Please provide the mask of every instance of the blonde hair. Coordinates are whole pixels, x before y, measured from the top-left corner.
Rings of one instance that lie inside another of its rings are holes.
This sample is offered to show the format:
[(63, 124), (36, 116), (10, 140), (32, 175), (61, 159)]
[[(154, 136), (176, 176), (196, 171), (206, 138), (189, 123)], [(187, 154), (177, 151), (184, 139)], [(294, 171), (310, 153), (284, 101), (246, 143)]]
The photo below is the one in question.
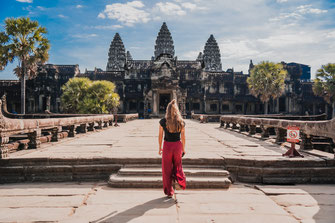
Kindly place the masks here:
[(184, 123), (176, 101), (174, 98), (168, 105), (166, 111), (166, 116), (165, 114), (166, 122), (166, 126), (167, 130), (171, 133), (174, 133), (181, 132), (182, 128), (184, 127)]

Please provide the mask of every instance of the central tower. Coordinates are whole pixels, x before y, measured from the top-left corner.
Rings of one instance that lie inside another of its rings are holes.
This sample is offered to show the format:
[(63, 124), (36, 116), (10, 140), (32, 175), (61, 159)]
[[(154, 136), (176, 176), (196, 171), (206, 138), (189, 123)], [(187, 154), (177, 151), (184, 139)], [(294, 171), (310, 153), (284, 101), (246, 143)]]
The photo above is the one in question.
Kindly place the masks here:
[(156, 42), (155, 48), (154, 57), (155, 60), (162, 55), (164, 55), (173, 59), (175, 51), (174, 50), (173, 40), (170, 32), (165, 22), (162, 25), (157, 37)]

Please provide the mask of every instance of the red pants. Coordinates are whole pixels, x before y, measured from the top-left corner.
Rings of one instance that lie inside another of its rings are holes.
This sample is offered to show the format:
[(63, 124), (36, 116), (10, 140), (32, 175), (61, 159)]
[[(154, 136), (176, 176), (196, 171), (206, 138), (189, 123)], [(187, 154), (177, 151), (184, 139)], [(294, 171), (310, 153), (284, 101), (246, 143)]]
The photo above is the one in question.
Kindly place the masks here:
[(183, 146), (181, 141), (174, 142), (170, 142), (164, 141), (163, 149), (162, 162), (162, 171), (163, 185), (164, 193), (169, 196), (174, 194), (174, 191), (172, 187), (172, 182), (174, 178), (184, 190), (186, 187), (186, 178), (182, 168), (182, 156)]

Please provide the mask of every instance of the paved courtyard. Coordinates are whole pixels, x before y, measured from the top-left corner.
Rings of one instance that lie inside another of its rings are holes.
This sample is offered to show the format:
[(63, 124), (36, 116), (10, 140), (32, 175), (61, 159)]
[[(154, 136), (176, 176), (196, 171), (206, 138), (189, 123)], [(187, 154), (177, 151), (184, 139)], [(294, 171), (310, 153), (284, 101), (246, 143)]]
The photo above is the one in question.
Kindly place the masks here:
[[(148, 119), (146, 120), (136, 120), (126, 123), (121, 123), (120, 127), (103, 130), (99, 132), (89, 133), (73, 138), (68, 138), (57, 143), (50, 144), (42, 144), (42, 148), (37, 150), (27, 150), (18, 152), (10, 155), (10, 158), (16, 157), (25, 158), (41, 157), (58, 158), (90, 158), (94, 157), (129, 158), (158, 158), (158, 137), (159, 119)], [(191, 120), (186, 120), (186, 154), (185, 158), (209, 158), (218, 159), (224, 157), (242, 157), (246, 159), (266, 159), (277, 160), (290, 159), (282, 156), (286, 149), (275, 144), (248, 137), (238, 133), (233, 132), (220, 128), (218, 123), (210, 123), (204, 124)], [(303, 159), (310, 159), (308, 156)], [(318, 159), (314, 157), (312, 159)]]
[(40, 184), (27, 183), (23, 184), (0, 185), (0, 222), (92, 222), (113, 222), (117, 223), (134, 222), (149, 223), (179, 222), (202, 223), (222, 222), (237, 223), (246, 222), (251, 223), (255, 222), (278, 223), (302, 222), (307, 223), (315, 222), (333, 223), (335, 218), (335, 191), (333, 185), (270, 186), (234, 185), (228, 190), (195, 190), (177, 191), (175, 198), (167, 199), (163, 194), (162, 190), (154, 189), (120, 189), (110, 188), (104, 183), (46, 183)]
[[(294, 186), (258, 185), (235, 183), (227, 190), (194, 190), (178, 191), (173, 199), (167, 199), (161, 189), (118, 189), (108, 187), (107, 182), (78, 183), (29, 183), (0, 185), (0, 222), (132, 222), (204, 222), (208, 223), (219, 222), (281, 222), (324, 222), (331, 223), (335, 222), (335, 192), (334, 185), (298, 185)], [(95, 157), (128, 158), (158, 158), (158, 119), (151, 120), (137, 120), (122, 124), (117, 128), (113, 127), (102, 131), (80, 135), (75, 138), (68, 138), (52, 144), (43, 144), (41, 149), (21, 151), (10, 155), (8, 159), (17, 158), (35, 158), (39, 157), (58, 158), (91, 158)], [(272, 143), (255, 139), (230, 131), (220, 129), (218, 123), (201, 124), (190, 120), (186, 120), (186, 158), (203, 158), (220, 159), (228, 157), (241, 157), (245, 159), (272, 160), (290, 159), (281, 156), (286, 149)], [(299, 159), (319, 159), (308, 155)]]

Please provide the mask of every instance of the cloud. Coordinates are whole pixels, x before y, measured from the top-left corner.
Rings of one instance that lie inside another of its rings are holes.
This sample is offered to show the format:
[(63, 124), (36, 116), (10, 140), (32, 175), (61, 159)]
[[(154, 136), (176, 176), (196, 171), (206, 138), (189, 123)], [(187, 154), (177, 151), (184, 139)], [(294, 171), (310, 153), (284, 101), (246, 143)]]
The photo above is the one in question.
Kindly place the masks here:
[(83, 8), (83, 5), (78, 4), (77, 6), (76, 4), (76, 8)]
[(98, 35), (94, 33), (92, 34), (78, 34), (70, 35), (74, 38), (85, 39), (97, 37)]
[(107, 25), (105, 26), (101, 25), (97, 25), (99, 26), (94, 26), (91, 28), (102, 30), (113, 30), (118, 29), (124, 27), (121, 25)]
[(32, 0), (16, 0), (17, 2), (28, 3), (32, 3), (34, 1)]
[(181, 16), (186, 15), (186, 11), (181, 8), (182, 7), (176, 4), (171, 2), (167, 2), (163, 3), (164, 2), (160, 2), (156, 4), (157, 9), (162, 13), (166, 15), (172, 16), (170, 15), (176, 15)]
[(277, 0), (277, 3), (283, 3), (288, 2), (288, 0)]
[(270, 19), (270, 21), (274, 22), (278, 21), (289, 20), (296, 20), (300, 19), (304, 17), (304, 15), (310, 15), (312, 14), (317, 15), (321, 14), (326, 13), (329, 11), (316, 8), (313, 8), (312, 5), (300, 5), (302, 6), (298, 6), (293, 12), (287, 13), (280, 13), (280, 15), (276, 17)]
[(37, 10), (38, 9), (42, 11), (45, 11), (46, 9), (46, 8), (41, 6), (37, 6)]
[(68, 17), (62, 14), (59, 14), (58, 17), (61, 18), (68, 18)]
[(98, 18), (104, 19), (107, 18), (114, 20), (116, 20), (127, 26), (132, 26), (137, 23), (147, 23), (150, 19), (150, 15), (147, 11), (143, 10), (144, 4), (140, 1), (131, 1), (133, 2), (128, 2), (123, 4), (121, 3), (115, 3), (110, 5), (106, 5), (105, 10), (102, 12), (98, 14)]

